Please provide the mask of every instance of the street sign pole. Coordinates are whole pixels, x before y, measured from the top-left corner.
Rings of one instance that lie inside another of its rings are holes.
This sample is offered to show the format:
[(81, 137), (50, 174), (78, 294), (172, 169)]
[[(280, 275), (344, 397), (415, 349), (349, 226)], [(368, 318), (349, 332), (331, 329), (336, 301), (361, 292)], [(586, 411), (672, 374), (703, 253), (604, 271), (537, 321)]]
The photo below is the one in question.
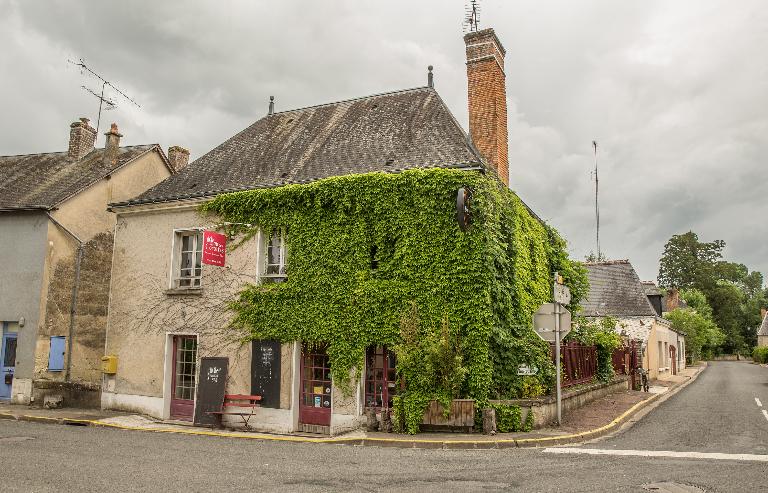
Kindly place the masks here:
[(557, 272), (555, 275), (555, 281), (553, 289), (555, 300), (554, 304), (555, 310), (555, 337), (556, 369), (556, 396), (557, 418), (558, 427), (561, 425), (562, 415), (561, 388), (561, 369), (560, 346), (560, 304), (557, 300), (556, 292), (558, 283), (559, 275)]

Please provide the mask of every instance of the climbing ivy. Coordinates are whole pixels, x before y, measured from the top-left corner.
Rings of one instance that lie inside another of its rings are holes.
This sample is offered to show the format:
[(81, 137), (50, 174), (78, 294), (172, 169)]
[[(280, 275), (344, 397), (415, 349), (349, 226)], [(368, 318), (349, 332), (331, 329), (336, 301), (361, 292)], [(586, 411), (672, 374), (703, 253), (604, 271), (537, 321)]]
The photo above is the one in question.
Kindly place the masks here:
[[(234, 330), (241, 331), (244, 339), (272, 339), (327, 345), (334, 381), (344, 388), (363, 363), (367, 346), (385, 344), (397, 349), (399, 375), (404, 376), (406, 387), (397, 400), (400, 415), (408, 422), (395, 425), (413, 434), (429, 399), (476, 398), (480, 407), (490, 398), (517, 397), (523, 382), (516, 369), (522, 362), (539, 369), (538, 380), (549, 389), (554, 380), (547, 346), (531, 330), (532, 314), (542, 302), (551, 301), (551, 274), (559, 269), (574, 294), (573, 309), (585, 292), (585, 272), (567, 258), (564, 241), (531, 213), (519, 198), (495, 179), (473, 171), (432, 169), (407, 171), (396, 174), (374, 173), (330, 178), (307, 184), (223, 194), (202, 206), (202, 213), (214, 214), (227, 222), (253, 224), (242, 232), (240, 246), (260, 229), (288, 228), (288, 277), (285, 283), (246, 286), (232, 304)], [(460, 186), (471, 189), (471, 225), (467, 231), (460, 231), (455, 218), (455, 196)], [(449, 348), (456, 360), (438, 364), (434, 357)], [(432, 363), (425, 365), (417, 354), (433, 350)], [(438, 349), (424, 347), (419, 341), (428, 341)], [(420, 335), (410, 341), (407, 330)]]

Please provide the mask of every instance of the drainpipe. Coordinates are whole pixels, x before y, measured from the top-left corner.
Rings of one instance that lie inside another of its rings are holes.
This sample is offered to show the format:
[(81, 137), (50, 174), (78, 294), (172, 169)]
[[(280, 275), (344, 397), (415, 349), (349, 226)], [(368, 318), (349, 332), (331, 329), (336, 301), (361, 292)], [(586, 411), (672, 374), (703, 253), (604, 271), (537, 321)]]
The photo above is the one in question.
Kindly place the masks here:
[(78, 291), (80, 280), (80, 274), (81, 266), (84, 250), (84, 242), (75, 234), (47, 213), (49, 219), (78, 243), (77, 254), (75, 265), (75, 277), (72, 290), (70, 310), (70, 317), (67, 344), (67, 354), (65, 374), (65, 381), (69, 382), (70, 380), (73, 337), (75, 329), (75, 321), (77, 301)]

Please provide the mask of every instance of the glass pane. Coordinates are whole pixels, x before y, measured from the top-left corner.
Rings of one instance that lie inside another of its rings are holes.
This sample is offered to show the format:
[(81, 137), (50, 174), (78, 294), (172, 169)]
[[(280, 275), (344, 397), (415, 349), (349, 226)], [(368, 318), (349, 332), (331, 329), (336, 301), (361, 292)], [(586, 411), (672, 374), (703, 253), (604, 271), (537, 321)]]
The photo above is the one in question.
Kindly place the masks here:
[(192, 237), (188, 235), (183, 235), (182, 238), (182, 251), (190, 251), (192, 248)]
[(5, 353), (4, 357), (3, 366), (7, 368), (10, 367), (15, 367), (17, 340), (14, 336), (14, 338), (7, 338), (6, 341)]

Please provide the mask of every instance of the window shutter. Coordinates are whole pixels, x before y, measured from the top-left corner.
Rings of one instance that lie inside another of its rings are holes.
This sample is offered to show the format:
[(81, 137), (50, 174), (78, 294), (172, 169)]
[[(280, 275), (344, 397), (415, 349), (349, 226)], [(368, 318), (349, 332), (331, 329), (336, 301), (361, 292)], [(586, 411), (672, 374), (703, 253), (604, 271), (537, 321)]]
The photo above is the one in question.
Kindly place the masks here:
[(50, 339), (50, 346), (48, 367), (48, 371), (60, 371), (64, 370), (64, 359), (66, 344), (66, 338), (63, 336), (52, 336)]

